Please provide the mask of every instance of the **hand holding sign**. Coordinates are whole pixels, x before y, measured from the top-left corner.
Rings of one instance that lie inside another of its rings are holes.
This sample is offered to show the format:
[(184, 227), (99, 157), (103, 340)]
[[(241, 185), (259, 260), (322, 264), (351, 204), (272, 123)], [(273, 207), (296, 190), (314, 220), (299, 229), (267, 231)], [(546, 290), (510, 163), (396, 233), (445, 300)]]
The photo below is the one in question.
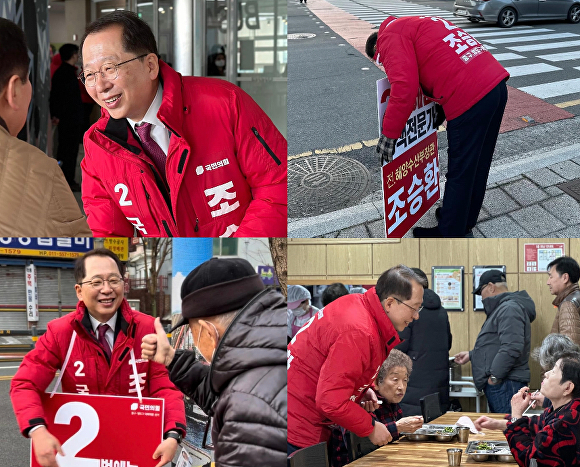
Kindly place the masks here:
[(64, 453), (59, 442), (44, 426), (35, 430), (29, 437), (33, 440), (34, 454), (38, 463), (43, 467), (58, 467), (56, 460), (56, 452), (57, 452), (64, 457)]
[(141, 346), (142, 348), (142, 358), (150, 360), (168, 366), (171, 362), (175, 354), (175, 350), (171, 346), (167, 338), (166, 333), (161, 324), (159, 318), (156, 318), (154, 323), (156, 334), (149, 334), (143, 337)]

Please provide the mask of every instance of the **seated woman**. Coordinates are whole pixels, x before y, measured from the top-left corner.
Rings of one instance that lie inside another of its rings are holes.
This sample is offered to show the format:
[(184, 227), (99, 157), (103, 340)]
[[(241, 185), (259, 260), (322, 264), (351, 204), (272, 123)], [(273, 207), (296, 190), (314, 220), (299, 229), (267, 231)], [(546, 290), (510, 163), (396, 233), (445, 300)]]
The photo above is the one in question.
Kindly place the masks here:
[[(402, 411), (398, 404), (403, 398), (406, 392), (408, 380), (412, 369), (412, 361), (408, 356), (400, 351), (393, 349), (378, 371), (374, 386), (379, 400), (383, 404), (371, 414), (379, 421), (385, 425), (391, 434), (394, 441), (398, 439), (400, 432), (413, 432), (422, 427), (423, 421), (422, 416), (415, 416), (402, 418)], [(331, 438), (329, 442), (330, 462), (331, 467), (341, 467), (353, 461), (350, 451), (350, 432), (340, 427), (335, 427), (332, 431)]]
[(528, 387), (521, 388), (511, 399), (512, 415), (511, 420), (495, 420), (485, 416), (479, 418), (475, 423), (476, 428), (502, 429), (518, 465), (525, 467), (531, 466), (531, 459), (535, 459), (538, 466), (562, 467), (573, 466), (580, 466), (580, 361), (573, 358), (563, 358), (558, 360), (553, 369), (545, 373), (540, 392), (552, 401), (552, 406), (548, 408), (539, 416), (526, 417), (522, 415), (532, 400)]

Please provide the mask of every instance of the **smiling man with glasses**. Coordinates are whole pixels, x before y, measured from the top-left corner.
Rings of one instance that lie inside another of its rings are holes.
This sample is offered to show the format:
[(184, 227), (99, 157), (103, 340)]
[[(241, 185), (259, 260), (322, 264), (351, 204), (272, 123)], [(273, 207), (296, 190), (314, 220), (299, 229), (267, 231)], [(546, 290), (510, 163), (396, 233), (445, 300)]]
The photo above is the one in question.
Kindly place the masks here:
[(384, 272), (379, 278), (375, 287), (362, 294), (350, 294), (337, 299), (320, 310), (293, 338), (288, 347), (288, 455), (295, 451), (330, 439), (330, 425), (335, 424), (362, 437), (367, 437), (378, 447), (392, 441), (392, 435), (384, 424), (376, 420), (368, 413), (379, 408), (377, 397), (371, 388), (380, 367), (392, 349), (400, 342), (398, 331), (402, 331), (413, 321), (419, 319), (426, 281), (405, 265), (398, 265)]
[[(10, 393), (15, 414), (23, 435), (33, 439), (34, 454), (41, 467), (57, 467), (55, 452), (61, 449), (60, 443), (47, 429), (40, 397), (53, 379), (58, 368), (63, 372), (62, 392), (89, 394), (104, 394), (122, 396), (136, 396), (131, 351), (138, 356), (142, 337), (155, 331), (153, 317), (131, 309), (124, 297), (124, 266), (116, 255), (107, 249), (96, 249), (79, 258), (75, 265), (76, 293), (79, 300), (76, 311), (48, 323), (46, 333), (40, 337), (34, 350), (27, 354), (13, 380)], [(135, 360), (136, 369), (143, 379), (141, 389), (143, 397), (156, 397), (165, 399), (164, 428), (164, 440), (157, 446), (144, 446), (158, 462), (156, 467), (161, 467), (172, 460), (186, 430), (184, 404), (181, 394), (169, 379), (168, 373), (163, 365), (145, 360)], [(119, 427), (129, 433), (135, 427)], [(62, 369), (66, 359), (68, 365)], [(76, 335), (73, 342), (73, 331)]]
[(83, 69), (79, 77), (91, 97), (102, 107), (101, 118), (89, 129), (84, 138), (85, 156), (81, 165), (83, 173), (82, 197), (89, 224), (95, 236), (214, 237), (285, 237), (287, 232), (287, 142), (266, 114), (242, 89), (224, 80), (183, 76), (159, 59), (155, 38), (149, 26), (133, 12), (117, 11), (104, 16), (88, 26), (81, 43)]

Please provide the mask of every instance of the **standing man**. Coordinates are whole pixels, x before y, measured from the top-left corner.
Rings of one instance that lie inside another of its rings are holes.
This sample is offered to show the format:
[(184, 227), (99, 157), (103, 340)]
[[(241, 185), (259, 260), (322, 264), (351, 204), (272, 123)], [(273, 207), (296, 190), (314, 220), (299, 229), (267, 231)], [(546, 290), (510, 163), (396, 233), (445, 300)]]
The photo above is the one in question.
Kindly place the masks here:
[[(131, 361), (131, 349), (137, 356), (143, 336), (155, 331), (154, 321), (152, 317), (131, 309), (124, 297), (124, 268), (118, 257), (108, 249), (96, 249), (79, 258), (75, 265), (75, 288), (79, 301), (76, 311), (48, 323), (46, 333), (40, 337), (34, 350), (27, 354), (12, 381), (10, 394), (14, 411), (22, 434), (34, 440), (34, 454), (39, 464), (44, 467), (57, 467), (55, 451), (62, 453), (60, 443), (46, 428), (41, 396), (53, 379), (57, 370), (63, 370), (62, 391), (68, 393), (101, 394), (123, 396), (136, 396), (136, 391)], [(156, 397), (165, 399), (164, 439), (159, 446), (144, 446), (159, 462), (156, 467), (163, 466), (172, 460), (186, 430), (184, 402), (181, 394), (170, 381), (166, 369), (160, 364), (143, 360), (136, 360), (137, 371), (144, 380), (141, 389), (143, 397)], [(130, 436), (136, 427), (120, 427), (117, 435)], [(68, 362), (66, 369), (61, 367), (66, 358)], [(74, 332), (77, 336), (72, 342)]]
[(117, 11), (102, 17), (88, 26), (81, 43), (83, 71), (80, 77), (90, 95), (103, 109), (100, 118), (84, 136), (85, 156), (81, 165), (83, 173), (83, 201), (89, 224), (95, 236), (121, 236), (244, 237), (285, 237), (287, 232), (287, 143), (268, 117), (248, 95), (238, 87), (222, 80), (196, 77), (183, 77), (158, 58), (157, 46), (151, 28), (133, 12)]
[(412, 268), (415, 273), (424, 279), (426, 284), (423, 299), (423, 307), (420, 319), (411, 323), (403, 331), (399, 332), (399, 336), (402, 341), (396, 348), (411, 357), (413, 361), (413, 372), (409, 374), (409, 379), (406, 393), (400, 404), (404, 416), (421, 415), (420, 398), (438, 392), (442, 412), (446, 413), (449, 409), (449, 351), (452, 345), (452, 337), (447, 310), (441, 306), (441, 299), (435, 292), (428, 288), (428, 280), (426, 275), (420, 268)]
[(438, 126), (447, 117), (448, 168), (443, 207), (435, 212), (440, 224), (433, 228), (414, 228), (414, 237), (458, 237), (471, 236), (471, 230), (476, 224), (483, 201), (492, 158), (507, 99), (506, 81), (510, 75), (479, 42), (463, 30), (441, 18), (433, 17), (409, 17), (397, 18), (390, 16), (381, 24), (380, 29), (367, 39), (366, 54), (379, 64), (383, 65), (391, 85), (391, 94), (383, 120), (382, 132), (377, 149), (382, 164), (392, 160), (397, 140), (406, 128), (407, 120), (414, 109), (419, 88), (428, 97), (442, 106), (445, 114), (435, 118)]
[(526, 291), (509, 292), (505, 274), (498, 270), (488, 270), (482, 274), (478, 288), (472, 294), (481, 295), (487, 317), (476, 340), (473, 350), (460, 352), (455, 357), (455, 361), (462, 365), (471, 361), (474, 382), (478, 390), (484, 390), (490, 408), (492, 413), (509, 413), (511, 397), (530, 381), (529, 359), (531, 340), (531, 323), (536, 318), (535, 304)]
[(385, 424), (375, 420), (368, 412), (378, 409), (377, 397), (371, 387), (382, 364), (390, 352), (400, 341), (397, 331), (401, 331), (414, 320), (419, 319), (419, 313), (422, 307), (424, 280), (407, 267), (400, 265), (388, 270), (381, 275), (376, 285), (364, 294), (346, 295), (325, 306), (309, 323), (300, 329), (288, 346), (288, 455), (295, 450), (330, 440), (330, 425), (336, 424), (362, 437), (368, 437), (375, 445), (382, 446), (393, 439)]
[(62, 62), (52, 77), (52, 84), (50, 94), (50, 112), (54, 124), (58, 125), (58, 147), (56, 159), (62, 162), (61, 168), (72, 191), (80, 191), (80, 187), (75, 180), (75, 174), (83, 121), (83, 105), (78, 81), (76, 64), (79, 57), (79, 47), (74, 44), (65, 44), (58, 49)]
[(91, 236), (91, 231), (56, 161), (50, 158), (37, 148), (18, 139), (17, 135), (26, 124), (27, 114), (32, 95), (32, 86), (29, 79), (29, 62), (28, 51), (23, 31), (12, 22), (0, 17), (0, 229), (0, 237), (58, 237)]
[(547, 268), (548, 274), (548, 279), (547, 283), (551, 294), (557, 296), (552, 303), (558, 309), (550, 332), (566, 335), (576, 344), (580, 345), (580, 292), (578, 284), (580, 277), (580, 267), (574, 258), (562, 256), (549, 263)]
[(197, 360), (194, 350), (173, 350), (158, 319), (155, 323), (156, 334), (145, 335), (142, 341), (142, 357), (168, 366), (171, 380), (211, 418), (216, 467), (271, 467), (284, 466), (286, 461), (285, 449), (287, 434), (287, 402), (286, 393), (287, 381), (285, 360), (286, 306), (284, 297), (272, 288), (266, 289), (260, 277), (248, 261), (238, 258), (213, 258), (192, 270), (185, 279), (181, 287), (182, 319), (176, 327), (188, 324), (196, 347), (206, 362)]

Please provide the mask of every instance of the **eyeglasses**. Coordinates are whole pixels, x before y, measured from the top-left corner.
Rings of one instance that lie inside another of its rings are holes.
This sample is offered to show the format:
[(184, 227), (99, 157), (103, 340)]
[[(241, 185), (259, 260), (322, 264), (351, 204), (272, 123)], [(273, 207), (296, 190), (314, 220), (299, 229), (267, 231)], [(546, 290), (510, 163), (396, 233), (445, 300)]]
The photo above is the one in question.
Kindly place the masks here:
[(103, 64), (98, 72), (90, 72), (87, 74), (83, 71), (77, 76), (86, 87), (95, 87), (97, 80), (97, 74), (100, 74), (102, 78), (109, 80), (115, 80), (118, 76), (118, 67), (122, 65), (130, 62), (144, 57), (148, 55), (148, 53), (133, 58), (129, 60), (116, 64), (110, 62)]
[(401, 300), (396, 297), (391, 297), (393, 298), (398, 302), (406, 306), (412, 310), (414, 311), (412, 312), (420, 313), (420, 312), (423, 308), (423, 306), (421, 306), (417, 309), (416, 309), (405, 303)]
[(95, 278), (91, 280), (78, 283), (82, 286), (83, 284), (90, 283), (93, 288), (97, 290), (101, 290), (104, 286), (104, 282), (108, 282), (111, 288), (119, 287), (123, 283), (124, 283), (123, 279), (117, 276), (113, 276), (106, 280), (99, 278)]

